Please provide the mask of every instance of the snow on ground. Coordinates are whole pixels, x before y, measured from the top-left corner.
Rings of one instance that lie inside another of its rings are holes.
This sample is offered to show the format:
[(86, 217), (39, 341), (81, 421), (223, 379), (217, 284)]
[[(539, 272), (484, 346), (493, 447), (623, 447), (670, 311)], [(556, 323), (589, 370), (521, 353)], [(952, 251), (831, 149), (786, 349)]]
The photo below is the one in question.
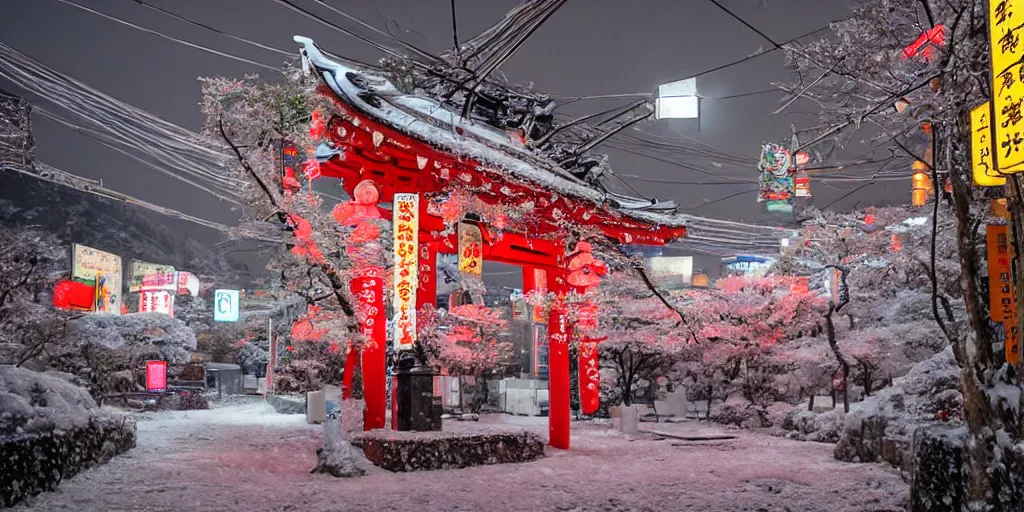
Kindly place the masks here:
[[(323, 427), (305, 424), (304, 415), (279, 415), (263, 402), (237, 402), (209, 410), (152, 413), (138, 418), (138, 448), (61, 484), (58, 492), (42, 494), (15, 510), (62, 511), (130, 511), (214, 510), (221, 511), (436, 510), (538, 511), (551, 510), (795, 511), (896, 511), (907, 489), (895, 472), (882, 465), (841, 463), (832, 458), (832, 445), (793, 441), (695, 423), (656, 425), (659, 432), (688, 435), (719, 433), (738, 435), (737, 440), (696, 442), (640, 436), (631, 438), (608, 430), (606, 425), (573, 423), (572, 450), (565, 452), (548, 448), (546, 457), (535, 462), (441, 471), (394, 474), (373, 467), (369, 476), (350, 480), (310, 474)], [(447, 421), (455, 430), (484, 430), (497, 423), (534, 430), (546, 437), (546, 419), (489, 415), (479, 423)]]

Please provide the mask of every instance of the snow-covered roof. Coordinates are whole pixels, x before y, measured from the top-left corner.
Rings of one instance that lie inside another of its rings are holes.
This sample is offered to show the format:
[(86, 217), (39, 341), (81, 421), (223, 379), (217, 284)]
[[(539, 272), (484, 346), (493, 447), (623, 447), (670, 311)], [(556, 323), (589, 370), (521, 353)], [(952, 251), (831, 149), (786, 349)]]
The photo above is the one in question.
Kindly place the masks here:
[[(346, 104), (392, 128), (455, 155), (464, 156), (509, 173), (515, 177), (567, 195), (589, 200), (599, 205), (612, 207), (626, 216), (643, 222), (672, 227), (686, 227), (686, 217), (677, 214), (674, 202), (660, 202), (600, 191), (562, 168), (552, 160), (542, 157), (525, 145), (513, 142), (507, 133), (489, 125), (464, 118), (433, 98), (406, 94), (394, 86), (382, 72), (349, 66), (328, 58), (312, 39), (294, 35), (294, 41), (300, 45), (304, 68), (317, 71), (331, 90)], [(371, 93), (374, 99), (370, 101), (366, 93)]]

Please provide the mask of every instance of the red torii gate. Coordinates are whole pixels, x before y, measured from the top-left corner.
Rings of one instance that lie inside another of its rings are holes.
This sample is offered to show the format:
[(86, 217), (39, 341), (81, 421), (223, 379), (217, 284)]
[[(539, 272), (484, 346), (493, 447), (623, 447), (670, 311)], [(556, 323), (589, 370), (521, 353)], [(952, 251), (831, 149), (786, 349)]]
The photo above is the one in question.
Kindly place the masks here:
[[(480, 219), (475, 222), (482, 230), (484, 259), (522, 266), (525, 293), (536, 289), (535, 270), (547, 272), (548, 291), (561, 295), (570, 291), (564, 240), (569, 233), (566, 224), (589, 227), (616, 243), (636, 245), (661, 245), (686, 235), (686, 228), (679, 222), (671, 222), (668, 216), (617, 209), (607, 201), (595, 200), (596, 191), (550, 168), (536, 171), (544, 178), (516, 175), (498, 166), (442, 149), (443, 143), (414, 131), (388, 114), (410, 117), (406, 110), (387, 110), (383, 99), (368, 90), (367, 82), (382, 83), (378, 76), (370, 81), (357, 70), (327, 59), (310, 39), (295, 37), (303, 47), (303, 56), (325, 81), (318, 91), (332, 100), (336, 109), (327, 120), (327, 135), (335, 148), (342, 149), (320, 163), (320, 175), (342, 179), (342, 186), (353, 198), (356, 185), (369, 179), (378, 187), (381, 202), (392, 203), (395, 193), (412, 193), (429, 196), (457, 189), (468, 190), (480, 201), (493, 206), (532, 203), (534, 215), (518, 227), (493, 226), (493, 219)], [(555, 306), (548, 317), (549, 352), (550, 446), (565, 449), (569, 448), (570, 397), (568, 348), (569, 332), (562, 310)], [(419, 201), (419, 278), (416, 307), (436, 303), (436, 254), (457, 252), (457, 234), (442, 234), (449, 230), (445, 220), (429, 211), (429, 201)], [(367, 398), (367, 419), (366, 428), (383, 428), (384, 394), (375, 392)], [(364, 382), (383, 382), (383, 365), (379, 368), (376, 356), (372, 368), (364, 368)], [(473, 140), (479, 134), (457, 125), (450, 127), (461, 137)], [(521, 132), (489, 132), (503, 134), (523, 147)], [(391, 211), (380, 207), (383, 217), (389, 218)]]

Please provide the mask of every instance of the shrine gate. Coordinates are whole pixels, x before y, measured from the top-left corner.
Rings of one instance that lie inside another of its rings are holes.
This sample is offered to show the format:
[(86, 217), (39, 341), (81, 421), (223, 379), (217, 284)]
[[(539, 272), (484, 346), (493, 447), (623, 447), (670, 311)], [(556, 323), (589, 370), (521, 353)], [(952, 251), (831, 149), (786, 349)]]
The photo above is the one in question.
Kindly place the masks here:
[[(385, 78), (328, 59), (311, 40), (297, 36), (304, 59), (323, 81), (319, 91), (333, 102), (334, 109), (326, 117), (327, 150), (317, 151), (321, 176), (337, 178), (352, 198), (376, 196), (381, 217), (390, 219), (395, 214), (382, 203), (395, 203), (397, 194), (414, 194), (418, 199), (416, 239), (402, 241), (415, 249), (412, 259), (416, 274), (415, 307), (436, 303), (436, 255), (456, 253), (460, 243), (452, 227), (464, 222), (480, 228), (483, 259), (522, 266), (525, 293), (538, 288), (537, 272), (545, 273), (548, 291), (560, 296), (570, 292), (570, 260), (584, 246), (566, 247), (567, 240), (579, 239), (582, 233), (618, 244), (661, 245), (686, 235), (685, 222), (650, 201), (617, 196), (603, 191), (561, 169), (555, 163), (531, 157), (522, 132), (503, 130), (478, 122), (462, 121), (423, 97), (399, 95)], [(548, 317), (549, 355), (550, 445), (564, 450), (569, 448), (570, 397), (569, 356), (570, 331), (557, 300)], [(366, 405), (365, 428), (383, 428), (386, 403), (383, 343), (362, 355)], [(588, 340), (580, 350), (582, 379), (587, 363), (596, 367), (596, 342)], [(373, 298), (379, 311), (385, 311), (379, 276), (358, 286), (374, 286)], [(486, 212), (462, 216), (456, 201), (471, 201)], [(585, 413), (597, 410), (597, 391), (583, 400)], [(356, 187), (370, 181), (379, 194), (357, 194)]]

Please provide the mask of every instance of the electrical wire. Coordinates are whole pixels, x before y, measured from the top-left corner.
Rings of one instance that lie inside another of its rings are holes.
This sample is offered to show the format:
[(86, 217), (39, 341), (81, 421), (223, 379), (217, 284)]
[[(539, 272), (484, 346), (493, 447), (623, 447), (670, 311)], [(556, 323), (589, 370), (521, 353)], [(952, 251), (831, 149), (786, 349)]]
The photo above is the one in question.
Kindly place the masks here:
[(269, 46), (222, 31), (216, 28), (181, 15), (176, 14), (170, 11), (142, 0), (130, 0), (145, 7), (156, 11), (173, 18), (191, 25), (196, 26), (237, 41), (241, 42), (269, 51), (284, 55), (290, 57), (295, 57), (296, 53)]
[(57, 0), (57, 1), (118, 23), (155, 36), (170, 40), (195, 49), (262, 68), (279, 72), (279, 68), (249, 59), (224, 52), (202, 45), (194, 43), (168, 35), (158, 31), (143, 27), (125, 20), (84, 6), (73, 2), (69, 0)]
[[(75, 79), (54, 70), (0, 42), (0, 75), (40, 99), (35, 104), (40, 114), (47, 117), (164, 173), (176, 176), (219, 198), (241, 204), (238, 194), (243, 182), (225, 173), (230, 158), (224, 153), (200, 143), (200, 135), (180, 127), (105, 94)], [(74, 122), (41, 105), (42, 100), (50, 103), (85, 121), (89, 126)]]

